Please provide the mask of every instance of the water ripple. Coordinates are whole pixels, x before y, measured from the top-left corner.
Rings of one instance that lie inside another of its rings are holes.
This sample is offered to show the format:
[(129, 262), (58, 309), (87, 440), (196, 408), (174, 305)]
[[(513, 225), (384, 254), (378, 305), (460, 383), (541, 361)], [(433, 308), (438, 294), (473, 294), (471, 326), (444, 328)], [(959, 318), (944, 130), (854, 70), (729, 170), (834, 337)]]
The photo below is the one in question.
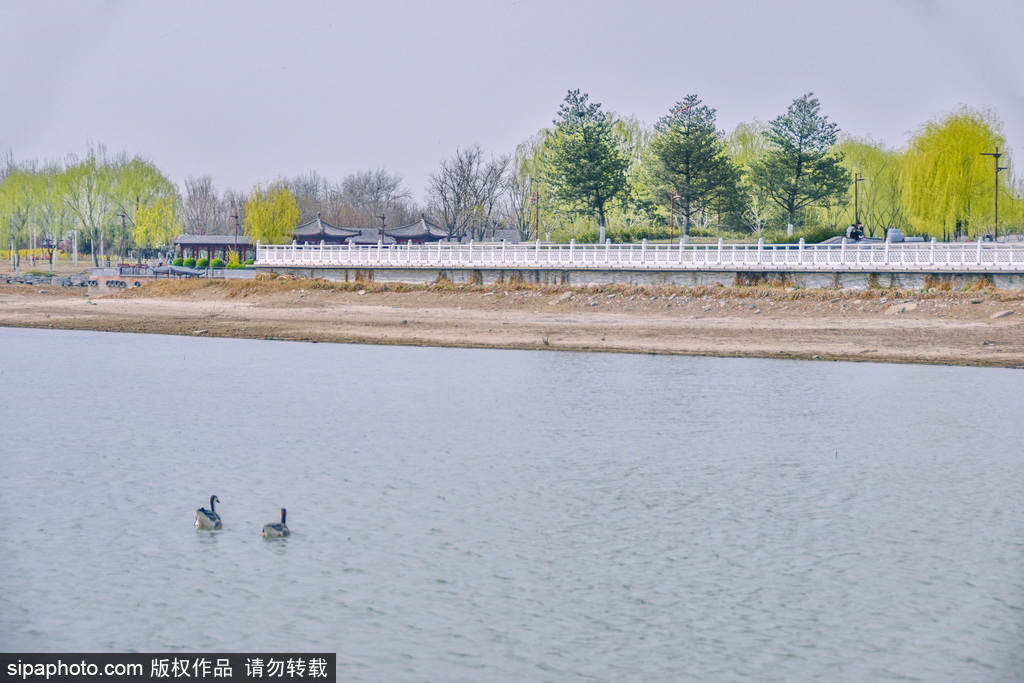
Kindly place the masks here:
[[(577, 680), (583, 681), (840, 680), (1004, 681), (1024, 679), (1024, 542), (1020, 373), (999, 370), (317, 345), (0, 329), (6, 356), (0, 391), (21, 398), (4, 411), (0, 505), (7, 532), (0, 551), (0, 648), (11, 651), (333, 651), (344, 681)], [(216, 493), (225, 528), (217, 533), (193, 529), (194, 511)], [(292, 537), (269, 543), (259, 533), (285, 506)], [(202, 368), (201, 380), (183, 376), (188, 367)], [(54, 368), (55, 376), (39, 382), (40, 368)], [(75, 363), (61, 363), (73, 346)]]

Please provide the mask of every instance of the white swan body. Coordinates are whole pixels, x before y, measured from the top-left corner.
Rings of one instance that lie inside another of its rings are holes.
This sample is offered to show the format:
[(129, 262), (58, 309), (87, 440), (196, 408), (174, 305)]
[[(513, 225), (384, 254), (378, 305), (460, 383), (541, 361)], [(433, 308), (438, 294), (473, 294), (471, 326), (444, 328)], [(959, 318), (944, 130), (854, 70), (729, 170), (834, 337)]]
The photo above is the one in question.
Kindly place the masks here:
[(217, 496), (213, 495), (210, 499), (210, 509), (200, 508), (196, 510), (195, 528), (199, 529), (218, 530), (222, 529), (222, 522), (219, 514), (215, 512), (215, 503), (220, 502)]
[(286, 508), (281, 508), (281, 523), (264, 524), (262, 534), (264, 539), (273, 539), (284, 538), (290, 536), (290, 531), (286, 524)]

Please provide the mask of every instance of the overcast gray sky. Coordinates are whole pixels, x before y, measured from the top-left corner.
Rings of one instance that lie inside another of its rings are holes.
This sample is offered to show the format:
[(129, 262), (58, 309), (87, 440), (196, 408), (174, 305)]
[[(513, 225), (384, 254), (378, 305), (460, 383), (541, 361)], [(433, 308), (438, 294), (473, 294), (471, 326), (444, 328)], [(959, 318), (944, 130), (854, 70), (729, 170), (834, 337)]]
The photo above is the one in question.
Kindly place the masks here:
[(925, 121), (964, 105), (993, 109), (1004, 123), (1010, 149), (1018, 160), (1024, 155), (1024, 0), (723, 0), (619, 0), (537, 0), (191, 1), (1, 0), (0, 42), (6, 55), (0, 64), (0, 153), (11, 152), (16, 160), (49, 160), (86, 152), (91, 141), (148, 158), (179, 184), (188, 176), (211, 175), (218, 187), (246, 190), (256, 183), (315, 170), (334, 181), (358, 170), (382, 167), (402, 174), (418, 199), (440, 161), (474, 142), (493, 154), (507, 153), (553, 120), (567, 90), (580, 88), (607, 109), (652, 124), (689, 92), (718, 110), (720, 127), (728, 130), (741, 121), (774, 119), (797, 97), (813, 90), (826, 114), (846, 132), (899, 146)]

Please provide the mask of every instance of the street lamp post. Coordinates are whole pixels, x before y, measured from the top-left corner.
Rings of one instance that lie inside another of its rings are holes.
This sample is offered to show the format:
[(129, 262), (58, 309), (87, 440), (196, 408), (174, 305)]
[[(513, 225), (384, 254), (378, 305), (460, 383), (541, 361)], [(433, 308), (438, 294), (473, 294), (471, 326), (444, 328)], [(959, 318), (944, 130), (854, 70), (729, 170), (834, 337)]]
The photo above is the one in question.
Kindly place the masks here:
[(122, 222), (122, 227), (119, 254), (119, 265), (124, 262), (124, 257), (126, 234), (126, 214), (122, 212), (119, 215)]
[(530, 198), (533, 202), (535, 206), (535, 233), (538, 240), (540, 239), (539, 207), (539, 194), (533, 194)]
[[(240, 216), (237, 214), (231, 214), (229, 217), (234, 219), (235, 228), (234, 239), (234, 248), (236, 252), (239, 251), (238, 241), (239, 239), (239, 220)], [(225, 255), (225, 260), (228, 260), (228, 255)]]
[(671, 240), (674, 235), (676, 224), (676, 220), (675, 216), (674, 207), (675, 200), (679, 199), (680, 195), (674, 191), (670, 197), (670, 234), (669, 239)]
[(866, 179), (857, 172), (854, 183), (855, 193), (855, 220), (854, 222), (856, 226), (860, 226), (859, 211), (859, 183), (864, 181)]
[(994, 153), (979, 153), (982, 155), (993, 157), (995, 170), (994, 173), (994, 229), (993, 240), (998, 240), (999, 214), (998, 215), (999, 202), (998, 179), (1000, 171), (1007, 170), (1008, 167), (999, 167), (999, 158), (1004, 154), (1000, 152), (997, 146)]

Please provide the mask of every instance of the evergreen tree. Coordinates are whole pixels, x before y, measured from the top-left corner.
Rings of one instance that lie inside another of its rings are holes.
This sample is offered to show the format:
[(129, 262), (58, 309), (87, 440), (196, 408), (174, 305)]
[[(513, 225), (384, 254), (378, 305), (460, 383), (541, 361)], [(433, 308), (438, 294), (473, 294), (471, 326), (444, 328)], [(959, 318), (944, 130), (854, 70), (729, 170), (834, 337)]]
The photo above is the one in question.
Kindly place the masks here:
[(656, 183), (655, 194), (683, 217), (683, 234), (688, 235), (694, 217), (724, 203), (733, 204), (723, 198), (732, 198), (736, 193), (739, 173), (726, 154), (724, 134), (716, 129), (716, 110), (702, 104), (697, 95), (692, 94), (676, 104), (668, 115), (659, 120), (656, 126), (656, 135), (651, 144), (651, 174)]
[(799, 210), (810, 205), (827, 203), (832, 199), (843, 196), (851, 181), (849, 174), (842, 165), (842, 154), (829, 153), (838, 138), (838, 126), (821, 114), (819, 101), (809, 93), (793, 101), (786, 113), (771, 121), (765, 134), (769, 147), (767, 154), (752, 166), (752, 180), (785, 212), (790, 234)]
[(599, 103), (590, 103), (588, 94), (575, 90), (569, 92), (559, 110), (559, 118), (554, 121), (556, 128), (550, 140), (550, 163), (546, 169), (546, 178), (556, 198), (575, 212), (595, 216), (599, 227), (599, 239), (603, 243), (606, 237), (607, 213), (610, 205), (625, 194), (627, 187), (627, 174), (629, 160), (624, 151), (622, 142), (616, 135), (612, 116), (602, 111)]

